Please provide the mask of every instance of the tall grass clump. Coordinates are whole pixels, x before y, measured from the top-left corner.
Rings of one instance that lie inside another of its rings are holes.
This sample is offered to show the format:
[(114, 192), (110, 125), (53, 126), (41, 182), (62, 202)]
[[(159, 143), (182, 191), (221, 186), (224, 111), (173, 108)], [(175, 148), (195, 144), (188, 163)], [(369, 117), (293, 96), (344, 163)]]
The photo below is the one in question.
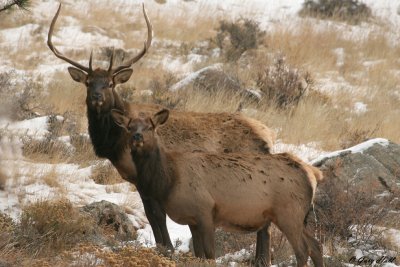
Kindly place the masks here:
[(78, 210), (73, 207), (71, 202), (64, 199), (58, 200), (47, 200), (41, 201), (25, 206), (22, 211), (19, 225), (16, 230), (16, 239), (18, 246), (24, 249), (28, 252), (34, 255), (51, 252), (55, 252), (72, 247), (76, 244), (87, 240), (92, 233), (94, 228), (95, 222), (88, 216), (81, 214)]

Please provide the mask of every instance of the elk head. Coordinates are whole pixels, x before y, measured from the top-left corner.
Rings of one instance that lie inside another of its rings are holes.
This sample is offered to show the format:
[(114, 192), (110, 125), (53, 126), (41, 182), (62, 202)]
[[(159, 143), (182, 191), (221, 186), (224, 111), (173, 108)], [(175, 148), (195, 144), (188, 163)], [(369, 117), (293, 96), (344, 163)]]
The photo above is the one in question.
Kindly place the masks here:
[(163, 124), (167, 121), (169, 116), (169, 112), (167, 109), (163, 109), (155, 114), (151, 117), (143, 118), (137, 118), (133, 119), (126, 116), (124, 114), (121, 110), (113, 109), (111, 111), (111, 115), (113, 119), (116, 124), (124, 129), (129, 133), (130, 137), (129, 144), (132, 152), (139, 154), (148, 153), (146, 152), (152, 151), (158, 146), (156, 132), (157, 127)]
[(128, 81), (133, 71), (131, 67), (134, 63), (140, 60), (147, 52), (151, 45), (153, 33), (152, 27), (143, 4), (143, 12), (147, 26), (148, 32), (148, 36), (143, 48), (138, 54), (121, 65), (113, 68), (114, 50), (112, 53), (110, 60), (109, 66), (107, 70), (99, 68), (93, 70), (92, 65), (92, 52), (90, 55), (88, 68), (72, 60), (63, 55), (57, 50), (52, 43), (52, 36), (55, 24), (61, 9), (61, 3), (56, 13), (52, 20), (49, 31), (47, 44), (52, 52), (59, 58), (73, 65), (75, 67), (69, 67), (68, 70), (73, 80), (85, 84), (87, 91), (87, 95), (86, 102), (89, 109), (99, 113), (97, 114), (110, 112), (111, 109), (117, 107), (123, 109), (122, 103), (117, 103), (120, 101), (115, 92), (115, 86)]

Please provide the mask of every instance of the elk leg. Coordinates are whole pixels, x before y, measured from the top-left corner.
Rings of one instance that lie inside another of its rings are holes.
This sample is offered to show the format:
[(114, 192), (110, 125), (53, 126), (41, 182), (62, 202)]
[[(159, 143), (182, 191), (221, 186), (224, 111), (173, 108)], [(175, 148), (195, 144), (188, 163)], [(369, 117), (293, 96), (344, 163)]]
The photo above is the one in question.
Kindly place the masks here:
[(156, 222), (160, 230), (162, 239), (162, 245), (173, 251), (175, 249), (174, 248), (171, 241), (167, 227), (166, 220), (166, 213), (164, 209), (158, 201), (153, 200), (152, 203), (152, 207), (154, 215), (155, 213)]
[(270, 239), (271, 237), (271, 222), (268, 222), (262, 229), (257, 232), (256, 254), (255, 259), (255, 266), (258, 267), (266, 266), (270, 266), (271, 262), (271, 253), (270, 255), (271, 247)]
[(195, 225), (189, 225), (190, 230), (192, 234), (192, 239), (193, 243), (194, 253), (196, 257), (203, 258), (205, 257), (203, 243), (202, 237), (198, 229)]
[(158, 223), (157, 224), (157, 219), (154, 213), (154, 211), (151, 199), (142, 197), (142, 200), (146, 216), (149, 222), (153, 232), (155, 238), (156, 244), (160, 244), (163, 245), (163, 240), (161, 232), (161, 230)]
[(212, 220), (208, 220), (204, 223), (202, 223), (198, 225), (199, 234), (201, 235), (202, 239), (202, 243), (204, 250), (205, 258), (210, 259), (215, 259), (215, 229)]
[(308, 247), (309, 252), (310, 250), (310, 255), (315, 267), (324, 267), (323, 258), (322, 248), (319, 242), (305, 229), (303, 231), (303, 237)]
[[(276, 224), (280, 230), (284, 233), (292, 247), (294, 251), (297, 263), (297, 267), (308, 267), (307, 262), (309, 254), (308, 251), (308, 247), (306, 242), (304, 238), (303, 231), (304, 229), (303, 220), (297, 218), (304, 218), (304, 216), (298, 216), (287, 213), (281, 213), (277, 220)], [(291, 217), (293, 219), (286, 219)]]

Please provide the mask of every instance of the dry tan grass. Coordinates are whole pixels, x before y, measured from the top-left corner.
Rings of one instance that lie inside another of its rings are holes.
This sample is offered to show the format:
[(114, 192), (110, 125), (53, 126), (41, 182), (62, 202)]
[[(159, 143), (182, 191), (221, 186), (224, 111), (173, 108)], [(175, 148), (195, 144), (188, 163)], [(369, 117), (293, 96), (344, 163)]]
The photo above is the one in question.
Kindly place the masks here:
[(65, 186), (62, 185), (59, 180), (60, 179), (60, 175), (57, 172), (55, 167), (54, 166), (51, 170), (45, 173), (40, 177), (43, 182), (48, 186), (54, 189), (57, 189), (59, 193), (59, 197), (66, 195), (67, 192)]
[(53, 140), (42, 139), (44, 140), (37, 140), (29, 138), (24, 139), (23, 154), (26, 157), (37, 162), (58, 163), (62, 162), (66, 162), (72, 155), (69, 147), (62, 142)]
[(239, 96), (240, 95), (230, 93), (226, 91), (218, 91), (215, 93), (207, 92), (196, 90), (187, 90), (183, 92), (178, 92), (172, 96), (183, 100), (179, 104), (179, 108), (189, 111), (200, 112), (229, 112), (233, 113), (237, 111), (239, 107), (241, 102), (243, 101), (243, 97)]
[[(100, 162), (93, 167), (91, 176), (90, 177), (95, 183), (99, 184), (108, 185), (112, 185), (123, 182), (123, 181), (119, 174), (116, 170), (112, 165), (112, 164), (107, 161), (105, 162)], [(109, 187), (109, 190), (113, 192), (120, 191), (117, 187)]]
[(22, 247), (28, 250), (33, 255), (40, 253), (49, 253), (58, 251), (62, 249), (67, 248), (85, 240), (92, 232), (94, 222), (88, 217), (84, 216), (77, 211), (68, 200), (62, 199), (49, 201), (41, 201), (24, 207), (21, 216), (21, 221), (17, 235), (17, 239)]
[(84, 85), (73, 81), (66, 69), (65, 71), (61, 72), (56, 72), (48, 86), (44, 89), (47, 93), (42, 99), (43, 102), (53, 107), (53, 112), (56, 114), (63, 114), (67, 112), (74, 114), (79, 114), (77, 122), (79, 126), (78, 130), (82, 130), (86, 126), (84, 122), (86, 122), (86, 106), (85, 102), (86, 98), (86, 89)]
[(266, 37), (266, 43), (272, 50), (281, 52), (287, 59), (289, 63), (295, 66), (299, 66), (310, 65), (310, 67), (318, 66), (320, 71), (335, 69), (336, 57), (333, 52), (333, 49), (344, 46), (346, 44), (341, 37), (339, 32), (332, 28), (328, 28), (322, 32), (316, 30), (311, 23), (305, 23), (298, 27), (301, 29), (293, 29), (282, 26), (278, 26), (272, 33), (268, 33)]

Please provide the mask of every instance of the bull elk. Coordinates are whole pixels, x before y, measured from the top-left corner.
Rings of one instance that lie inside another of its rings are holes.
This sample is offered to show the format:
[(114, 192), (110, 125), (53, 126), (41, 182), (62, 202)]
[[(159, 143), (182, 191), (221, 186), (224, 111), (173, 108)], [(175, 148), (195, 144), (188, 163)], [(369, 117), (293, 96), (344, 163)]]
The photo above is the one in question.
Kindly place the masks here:
[(307, 266), (308, 255), (311, 257), (316, 267), (324, 266), (320, 243), (305, 230), (304, 221), (311, 206), (318, 181), (323, 177), (319, 170), (286, 153), (263, 155), (252, 153), (224, 153), (168, 151), (157, 141), (156, 128), (168, 120), (169, 110), (163, 109), (150, 118), (128, 118), (120, 111), (114, 109), (111, 113), (116, 123), (130, 134), (131, 156), (137, 170), (137, 187), (160, 203), (172, 220), (180, 224), (189, 225), (192, 234), (194, 250), (197, 257), (215, 258), (214, 233), (216, 227), (221, 227), (228, 231), (257, 232), (272, 221), (284, 233), (294, 250), (298, 267)]
[[(129, 134), (116, 124), (111, 117), (111, 109), (119, 109), (133, 117), (150, 115), (162, 108), (158, 105), (150, 104), (132, 104), (121, 100), (115, 89), (116, 85), (127, 82), (133, 73), (132, 65), (143, 57), (150, 48), (153, 34), (151, 24), (143, 5), (143, 12), (147, 27), (147, 39), (144, 43), (144, 47), (138, 54), (119, 66), (113, 68), (113, 55), (111, 56), (108, 69), (92, 68), (92, 52), (90, 55), (88, 67), (72, 60), (62, 54), (52, 43), (52, 36), (55, 24), (61, 9), (61, 3), (50, 25), (47, 42), (51, 51), (59, 58), (75, 66), (67, 68), (73, 80), (82, 83), (86, 86), (87, 93), (86, 100), (89, 135), (95, 152), (98, 157), (109, 159), (124, 180), (137, 184), (137, 172), (136, 167), (131, 158), (129, 146)], [(264, 154), (269, 152), (272, 145), (273, 135), (269, 129), (259, 122), (236, 114), (221, 113), (217, 114), (171, 111), (170, 117), (173, 122), (160, 129), (162, 136), (162, 143), (168, 148), (179, 148), (184, 151), (194, 151), (231, 152), (250, 151)], [(172, 248), (172, 246), (166, 225), (166, 217), (165, 212), (158, 201), (146, 195), (146, 191), (139, 187), (138, 191), (142, 199), (146, 215), (154, 233), (156, 243)], [(257, 234), (259, 240), (263, 243), (265, 248), (269, 248), (269, 227), (265, 228)], [(270, 261), (269, 250), (256, 252), (267, 261)]]

